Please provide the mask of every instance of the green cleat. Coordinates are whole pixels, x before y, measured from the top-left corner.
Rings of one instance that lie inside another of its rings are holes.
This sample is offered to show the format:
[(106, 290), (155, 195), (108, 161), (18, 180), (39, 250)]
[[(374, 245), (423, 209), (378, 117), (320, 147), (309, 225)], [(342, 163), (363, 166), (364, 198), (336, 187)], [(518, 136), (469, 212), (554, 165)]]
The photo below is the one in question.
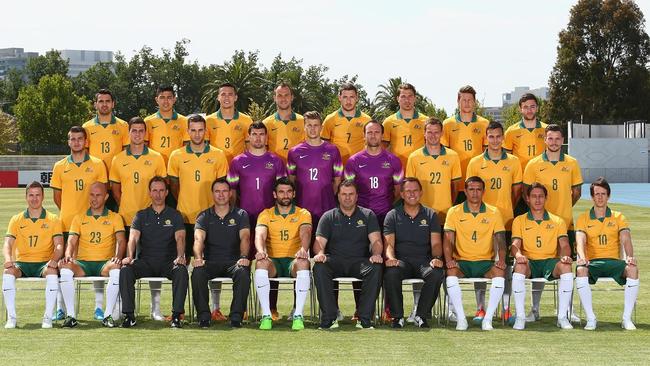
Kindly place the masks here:
[(272, 328), (272, 316), (268, 315), (264, 315), (261, 320), (259, 328), (261, 330), (271, 330)]
[(304, 328), (304, 319), (302, 315), (294, 315), (292, 323), (292, 330), (303, 330)]

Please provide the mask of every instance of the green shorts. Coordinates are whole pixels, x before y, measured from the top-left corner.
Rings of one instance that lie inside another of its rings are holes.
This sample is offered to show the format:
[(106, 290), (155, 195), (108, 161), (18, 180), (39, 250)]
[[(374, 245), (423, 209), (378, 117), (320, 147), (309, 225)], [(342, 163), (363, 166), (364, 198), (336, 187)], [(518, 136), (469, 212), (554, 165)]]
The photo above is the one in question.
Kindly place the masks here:
[(495, 262), (489, 260), (469, 261), (461, 260), (457, 260), (458, 267), (467, 278), (483, 278), (487, 272), (491, 269)]
[(534, 259), (529, 260), (530, 273), (530, 278), (544, 278), (549, 281), (557, 279), (557, 278), (553, 276), (553, 272), (557, 263), (560, 261), (556, 258), (549, 258), (551, 259), (532, 260)]
[(276, 270), (276, 277), (291, 277), (291, 270), (294, 262), (294, 258), (288, 257), (284, 257), (280, 258), (270, 258), (273, 263)]
[(595, 284), (600, 277), (611, 277), (620, 285), (625, 285), (626, 281), (624, 274), (626, 263), (625, 261), (617, 259), (594, 259), (589, 261), (588, 267), (589, 277), (589, 284)]
[(42, 277), (45, 270), (47, 266), (47, 262), (15, 262), (15, 266), (22, 272), (23, 277)]
[(85, 276), (102, 276), (101, 274), (102, 270), (108, 261), (91, 261), (77, 260), (77, 264), (81, 267), (85, 274)]

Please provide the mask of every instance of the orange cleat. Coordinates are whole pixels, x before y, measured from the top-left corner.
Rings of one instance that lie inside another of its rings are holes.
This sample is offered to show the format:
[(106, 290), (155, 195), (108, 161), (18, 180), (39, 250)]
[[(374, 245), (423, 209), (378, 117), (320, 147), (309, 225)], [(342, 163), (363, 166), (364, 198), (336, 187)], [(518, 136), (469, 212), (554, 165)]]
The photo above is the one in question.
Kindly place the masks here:
[(212, 311), (211, 316), (212, 321), (226, 321), (227, 319), (225, 315), (219, 310), (221, 309), (216, 309)]

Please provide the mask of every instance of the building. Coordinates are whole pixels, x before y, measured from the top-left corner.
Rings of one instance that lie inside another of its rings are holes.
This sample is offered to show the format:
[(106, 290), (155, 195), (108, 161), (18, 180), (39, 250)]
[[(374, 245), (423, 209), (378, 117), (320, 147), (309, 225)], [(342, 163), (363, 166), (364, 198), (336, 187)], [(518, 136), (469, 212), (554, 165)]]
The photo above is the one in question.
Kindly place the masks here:
[(502, 117), (502, 107), (484, 107), (483, 110), (483, 117), (487, 118), (488, 120), (498, 122), (503, 124), (504, 122), (503, 118)]
[(70, 61), (69, 62), (68, 76), (74, 77), (87, 70), (92, 66), (100, 62), (113, 62), (113, 51), (83, 50), (59, 50), (62, 59)]
[(23, 48), (5, 48), (0, 50), (0, 80), (4, 80), (10, 69), (24, 70), (29, 59), (34, 58), (38, 56), (38, 52), (25, 52)]
[(543, 100), (548, 100), (549, 87), (543, 87), (532, 89), (526, 86), (521, 86), (519, 87), (515, 87), (513, 91), (506, 93), (502, 93), (502, 106), (505, 107), (513, 104), (517, 104), (522, 95), (526, 93), (531, 93)]

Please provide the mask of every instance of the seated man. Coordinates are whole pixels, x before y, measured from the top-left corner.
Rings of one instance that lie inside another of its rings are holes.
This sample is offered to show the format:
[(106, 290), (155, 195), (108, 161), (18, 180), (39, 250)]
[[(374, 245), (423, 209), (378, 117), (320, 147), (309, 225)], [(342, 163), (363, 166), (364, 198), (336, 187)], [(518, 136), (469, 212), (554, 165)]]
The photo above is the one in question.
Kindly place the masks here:
[(232, 193), (230, 185), (224, 177), (215, 180), (212, 185), (213, 206), (201, 212), (196, 219), (194, 231), (194, 259), (192, 277), (192, 292), (197, 313), (199, 326), (205, 328), (209, 327), (211, 318), (210, 308), (208, 302), (208, 281), (216, 277), (230, 277), (233, 281), (233, 297), (230, 309), (230, 325), (235, 328), (240, 328), (246, 307), (250, 286), (250, 262), (248, 258), (250, 246), (250, 231), (248, 214), (243, 209), (230, 205)]
[(104, 206), (107, 199), (107, 188), (105, 183), (94, 182), (89, 189), (89, 197), (90, 207), (86, 213), (75, 215), (70, 228), (66, 253), (60, 264), (60, 287), (67, 311), (67, 316), (62, 327), (75, 327), (77, 323), (74, 304), (75, 292), (73, 277), (96, 276), (109, 277), (108, 283), (106, 307), (103, 314), (108, 314), (102, 321), (103, 326), (114, 328), (114, 321), (111, 314), (119, 296), (119, 276), (121, 264), (126, 248), (123, 220), (120, 215), (109, 210)]
[[(601, 277), (611, 277), (620, 285), (624, 285), (624, 307), (621, 326), (626, 330), (636, 330), (635, 326), (631, 319), (631, 315), (637, 299), (639, 290), (639, 276), (636, 258), (634, 256), (629, 224), (622, 213), (611, 210), (608, 206), (608, 200), (611, 194), (611, 189), (608, 183), (603, 177), (599, 177), (590, 185), (590, 192), (594, 205), (591, 209), (581, 214), (577, 220), (576, 231), (577, 252), (578, 254), (576, 287), (587, 318), (586, 330), (595, 330), (597, 321), (592, 306), (592, 297), (589, 283), (594, 284)], [(622, 260), (620, 254), (623, 249), (626, 258)]]
[(390, 310), (393, 328), (402, 328), (404, 324), (404, 316), (402, 286), (402, 280), (409, 278), (419, 278), (424, 280), (424, 284), (420, 290), (420, 296), (414, 321), (419, 328), (428, 328), (427, 318), (431, 313), (433, 305), (438, 297), (444, 274), (443, 270), (441, 234), (438, 217), (434, 210), (420, 204), (422, 193), (421, 184), (417, 178), (408, 177), (401, 183), (400, 190), (404, 204), (389, 211), (384, 222), (384, 234), (386, 245), (386, 255), (384, 279), (384, 285)]
[(518, 216), (513, 222), (511, 254), (515, 258), (514, 271), (512, 278), (512, 290), (514, 294), (516, 317), (513, 329), (523, 330), (526, 324), (525, 305), (525, 295), (526, 291), (525, 278), (544, 278), (548, 280), (559, 279), (558, 294), (558, 311), (557, 326), (563, 329), (572, 329), (572, 325), (567, 317), (573, 291), (573, 281), (571, 251), (568, 240), (566, 225), (563, 219), (546, 211), (545, 206), (547, 195), (547, 188), (539, 182), (526, 187), (526, 197), (529, 207), (529, 212)]
[[(185, 229), (182, 217), (178, 211), (166, 205), (166, 198), (169, 192), (165, 179), (159, 176), (154, 176), (149, 183), (149, 193), (152, 203), (148, 208), (138, 211), (131, 226), (126, 256), (122, 261), (123, 266), (120, 272), (120, 293), (122, 300), (122, 311), (126, 315), (121, 327), (129, 328), (136, 325), (136, 320), (134, 315), (135, 305), (135, 280), (144, 277), (165, 277), (172, 280), (173, 303), (171, 324), (171, 328), (182, 328), (181, 317), (184, 312), (184, 305), (186, 297), (189, 277), (185, 263)], [(134, 260), (137, 245), (140, 249), (139, 257)]]
[(356, 326), (362, 329), (373, 329), (371, 321), (374, 310), (374, 304), (380, 290), (382, 271), (382, 255), (383, 247), (376, 215), (370, 210), (357, 205), (358, 194), (356, 185), (350, 180), (345, 180), (338, 187), (337, 195), (339, 206), (324, 213), (319, 222), (316, 234), (316, 243), (314, 247), (317, 253), (314, 257), (315, 264), (313, 268), (315, 284), (322, 315), (320, 329), (329, 329), (338, 328), (337, 317), (337, 307), (334, 295), (333, 278), (344, 276), (362, 279), (362, 286), (358, 310), (359, 314), (359, 319)]
[(270, 284), (269, 277), (296, 277), (295, 296), (296, 303), (292, 321), (292, 330), (304, 330), (303, 310), (310, 286), (310, 273), (309, 250), (311, 243), (311, 215), (307, 210), (296, 206), (292, 203), (295, 196), (295, 184), (285, 176), (275, 181), (273, 194), (275, 201), (275, 206), (264, 210), (258, 217), (255, 236), (256, 256), (255, 284), (262, 312), (262, 317), (259, 328), (263, 330), (272, 329), (272, 317), (269, 298), (270, 290)]
[[(480, 177), (472, 176), (465, 181), (465, 192), (467, 199), (464, 203), (454, 206), (448, 211), (444, 228), (445, 233), (443, 245), (447, 271), (447, 277), (446, 281), (448, 296), (457, 316), (457, 330), (466, 330), (468, 325), (463, 308), (461, 290), (459, 284), (459, 277), (488, 278), (492, 280), (488, 305), (482, 324), (482, 330), (492, 330), (492, 318), (502, 297), (504, 289), (505, 259), (505, 230), (501, 214), (498, 209), (483, 202), (482, 198), (485, 186), (483, 181)], [(498, 249), (498, 260), (494, 261), (494, 253), (495, 243)]]
[(6, 329), (16, 328), (17, 318), (15, 305), (16, 285), (16, 278), (25, 277), (45, 277), (46, 281), (45, 294), (45, 311), (42, 321), (42, 328), (52, 328), (52, 318), (58, 290), (57, 262), (63, 254), (63, 247), (62, 224), (58, 216), (47, 211), (43, 208), (44, 192), (43, 186), (38, 182), (33, 182), (27, 186), (26, 193), (27, 209), (13, 216), (9, 223), (3, 249), (4, 261), (4, 267), (2, 289), (7, 315)]

